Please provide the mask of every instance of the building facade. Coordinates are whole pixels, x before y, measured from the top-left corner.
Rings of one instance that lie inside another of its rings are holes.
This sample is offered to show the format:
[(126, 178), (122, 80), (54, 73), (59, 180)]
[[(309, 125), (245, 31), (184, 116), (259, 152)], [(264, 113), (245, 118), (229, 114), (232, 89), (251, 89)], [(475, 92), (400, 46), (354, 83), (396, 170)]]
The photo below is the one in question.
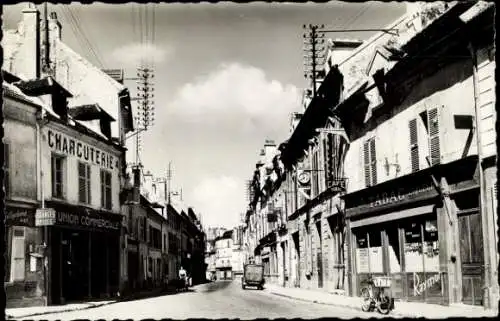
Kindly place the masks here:
[(493, 69), (495, 65), (492, 26), (494, 8), (485, 3), (411, 4), (407, 14), (384, 29), (398, 29), (398, 34), (380, 33), (363, 42), (342, 40), (332, 41), (325, 63), (325, 76), (318, 88), (318, 95), (304, 100), (305, 112), (293, 116), (290, 138), (280, 146), (277, 159), (284, 167), (259, 162), (250, 185), (250, 202), (244, 231), (248, 260), (264, 264), (268, 280), (284, 285), (343, 293), (353, 296), (359, 295), (361, 284), (370, 275), (390, 275), (392, 279), (392, 294), (397, 300), (418, 301), (441, 304), (462, 303), (491, 307), (498, 299), (497, 271), (498, 261), (496, 241), (496, 161), (494, 119)]
[(233, 279), (233, 271), (231, 263), (232, 259), (233, 237), (232, 239), (233, 230), (228, 231), (224, 232), (222, 236), (217, 237), (215, 240), (215, 246), (216, 254), (215, 258), (216, 280), (228, 280)]

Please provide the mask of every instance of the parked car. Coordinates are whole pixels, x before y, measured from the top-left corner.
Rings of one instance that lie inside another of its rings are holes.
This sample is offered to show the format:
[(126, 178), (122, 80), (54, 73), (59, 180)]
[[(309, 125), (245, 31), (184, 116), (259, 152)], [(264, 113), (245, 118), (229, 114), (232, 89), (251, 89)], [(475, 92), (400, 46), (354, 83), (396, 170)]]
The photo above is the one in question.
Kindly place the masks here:
[(257, 264), (244, 264), (244, 270), (242, 278), (242, 289), (244, 289), (248, 286), (254, 286), (261, 290), (262, 290), (265, 282), (264, 275), (264, 269), (263, 265)]

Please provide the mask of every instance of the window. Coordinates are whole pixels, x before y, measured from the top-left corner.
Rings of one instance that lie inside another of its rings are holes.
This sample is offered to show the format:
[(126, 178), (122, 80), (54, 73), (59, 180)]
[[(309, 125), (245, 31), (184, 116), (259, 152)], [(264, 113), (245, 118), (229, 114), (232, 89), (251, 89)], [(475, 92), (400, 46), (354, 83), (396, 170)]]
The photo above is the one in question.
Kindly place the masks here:
[(381, 238), (381, 233), (379, 229), (376, 228), (372, 231), (362, 230), (356, 233), (357, 244), (356, 253), (356, 261), (357, 269), (358, 273), (383, 273), (383, 254)]
[(79, 191), (79, 202), (81, 203), (90, 204), (91, 202), (91, 195), (90, 172), (90, 165), (79, 161), (78, 166), (78, 173), (79, 179), (78, 177)]
[(411, 172), (415, 172), (419, 170), (419, 155), (418, 138), (417, 123), (417, 119), (413, 119), (409, 121), (410, 141), (410, 150), (411, 168)]
[(60, 199), (64, 198), (64, 157), (57, 155), (53, 154), (51, 159), (52, 163), (52, 196), (56, 198), (60, 198)]
[(111, 192), (112, 188), (111, 177), (111, 173), (107, 171), (103, 170), (101, 170), (101, 206), (102, 207), (109, 210), (112, 208), (112, 194)]
[(376, 155), (375, 139), (374, 137), (367, 140), (364, 144), (364, 165), (365, 183), (366, 187), (376, 185), (377, 181)]
[(427, 131), (428, 137), (428, 144), (429, 152), (428, 152), (430, 164), (432, 166), (440, 164), (441, 155), (440, 150), (440, 138), (439, 119), (439, 115), (438, 108), (432, 108), (420, 114), (420, 116), (423, 121)]
[(5, 143), (4, 144), (4, 177), (5, 195), (9, 197), (10, 189), (10, 177), (9, 172), (10, 168), (10, 153), (9, 144)]
[(10, 282), (19, 281), (23, 281), (25, 278), (25, 232), (24, 227), (14, 227), (12, 239), (11, 265), (10, 278)]
[(427, 114), (428, 115), (429, 137), (429, 146), (430, 150), (429, 154), (430, 154), (431, 165), (435, 165), (440, 163), (440, 149), (439, 128), (439, 124), (438, 109), (434, 108), (429, 110)]

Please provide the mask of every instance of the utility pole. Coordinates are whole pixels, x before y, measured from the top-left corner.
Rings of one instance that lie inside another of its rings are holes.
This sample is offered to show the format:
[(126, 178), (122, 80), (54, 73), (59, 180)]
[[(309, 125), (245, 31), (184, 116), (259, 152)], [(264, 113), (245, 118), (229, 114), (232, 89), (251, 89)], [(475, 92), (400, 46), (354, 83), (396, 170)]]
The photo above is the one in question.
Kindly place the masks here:
[(138, 102), (137, 114), (135, 118), (137, 126), (136, 132), (132, 135), (136, 135), (136, 165), (140, 165), (140, 159), (139, 154), (141, 142), (140, 133), (147, 130), (153, 125), (154, 119), (154, 93), (153, 95), (154, 90), (152, 80), (154, 77), (153, 70), (148, 68), (138, 68), (137, 74), (137, 78), (138, 83), (137, 90), (138, 91), (136, 99)]
[(170, 204), (171, 204), (171, 182), (172, 176), (171, 163), (170, 161), (168, 165), (167, 176), (167, 203)]
[(319, 60), (324, 58), (324, 43), (325, 45), (324, 33), (320, 31), (324, 28), (324, 25), (319, 26), (310, 24), (307, 26), (303, 25), (304, 32), (303, 36), (304, 46), (304, 75), (305, 79), (310, 78), (312, 82), (312, 90), (313, 98), (317, 97), (316, 96), (317, 90), (317, 84), (318, 72), (321, 70), (318, 70)]

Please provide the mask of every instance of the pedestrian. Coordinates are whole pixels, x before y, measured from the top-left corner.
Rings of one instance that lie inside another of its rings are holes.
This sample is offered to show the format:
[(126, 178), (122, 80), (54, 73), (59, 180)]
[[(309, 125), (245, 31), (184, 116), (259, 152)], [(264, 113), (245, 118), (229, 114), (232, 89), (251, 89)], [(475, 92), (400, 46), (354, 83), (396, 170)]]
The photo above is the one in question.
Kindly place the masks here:
[(179, 271), (179, 278), (182, 283), (183, 288), (186, 288), (187, 286), (187, 273), (181, 265), (181, 267)]

